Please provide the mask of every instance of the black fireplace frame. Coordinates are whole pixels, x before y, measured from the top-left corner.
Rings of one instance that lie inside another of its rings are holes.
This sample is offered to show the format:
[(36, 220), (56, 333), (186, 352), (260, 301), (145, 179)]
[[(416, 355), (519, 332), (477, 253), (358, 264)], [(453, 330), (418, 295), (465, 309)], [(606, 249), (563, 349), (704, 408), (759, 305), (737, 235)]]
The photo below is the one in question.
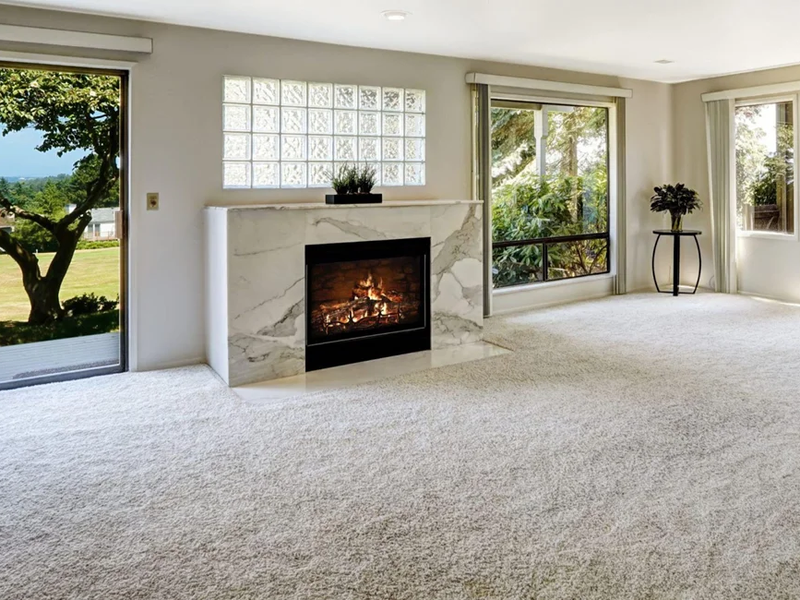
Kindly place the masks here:
[[(427, 237), (310, 245), (305, 246), (305, 260), (306, 368), (307, 372), (331, 367), (431, 349), (431, 282), (430, 269), (431, 239)], [(311, 326), (310, 291), (310, 269), (311, 265), (349, 261), (391, 258), (410, 256), (419, 257), (421, 261), (421, 299), (423, 310), (423, 325), (392, 331), (382, 331), (344, 338), (318, 342), (309, 342)]]

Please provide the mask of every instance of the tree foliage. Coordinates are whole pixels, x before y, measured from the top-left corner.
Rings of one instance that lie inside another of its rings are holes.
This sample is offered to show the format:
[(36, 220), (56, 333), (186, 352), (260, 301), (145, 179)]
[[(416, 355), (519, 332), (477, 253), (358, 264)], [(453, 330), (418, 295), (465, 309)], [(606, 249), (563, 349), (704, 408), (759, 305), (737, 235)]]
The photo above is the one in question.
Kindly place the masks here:
[[(607, 230), (608, 217), (607, 172), (601, 169), (588, 177), (556, 177), (544, 178), (530, 174), (500, 187), (494, 193), (492, 211), (493, 240), (519, 240), (574, 235), (584, 233), (601, 233)], [(551, 271), (548, 275), (550, 279), (579, 276), (605, 270), (607, 249), (605, 240), (589, 240), (548, 245), (548, 255)], [(493, 278), (496, 287), (543, 280), (543, 248), (541, 244), (496, 248), (494, 252)], [(582, 200), (583, 212), (579, 215), (574, 214), (574, 201), (577, 196)]]
[[(772, 113), (765, 113), (765, 109), (772, 105), (759, 105), (736, 107), (736, 136), (735, 140), (737, 205), (740, 219), (744, 220), (744, 213), (748, 207), (778, 205), (779, 189), (789, 198), (793, 196), (794, 176), (794, 129), (791, 116), (792, 104), (788, 102), (775, 103), (774, 140), (768, 140), (768, 134), (763, 127), (765, 117)], [(774, 143), (774, 151), (770, 151), (768, 141)]]

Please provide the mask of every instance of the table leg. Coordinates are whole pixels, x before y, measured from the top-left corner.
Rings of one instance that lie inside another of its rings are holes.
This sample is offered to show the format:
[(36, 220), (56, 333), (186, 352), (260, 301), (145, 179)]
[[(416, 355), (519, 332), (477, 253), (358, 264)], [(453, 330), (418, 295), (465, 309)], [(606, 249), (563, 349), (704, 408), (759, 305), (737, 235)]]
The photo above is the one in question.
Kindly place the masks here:
[(673, 235), (673, 296), (679, 296), (680, 269), (680, 235)]
[(696, 293), (698, 287), (702, 272), (702, 255), (697, 235), (693, 236), (697, 248), (698, 256), (698, 274), (695, 286), (692, 294)]
[(657, 248), (661, 238), (661, 234), (657, 234), (656, 240), (654, 246), (651, 261), (651, 268), (653, 279), (657, 292), (661, 293), (656, 273), (655, 266)]

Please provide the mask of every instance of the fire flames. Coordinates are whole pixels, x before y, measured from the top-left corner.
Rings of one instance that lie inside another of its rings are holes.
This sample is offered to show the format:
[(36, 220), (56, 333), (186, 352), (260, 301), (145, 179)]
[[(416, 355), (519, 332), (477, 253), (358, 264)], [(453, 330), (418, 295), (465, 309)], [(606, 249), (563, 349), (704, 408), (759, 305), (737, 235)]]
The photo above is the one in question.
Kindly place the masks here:
[(324, 303), (319, 306), (321, 319), (312, 319), (321, 325), (325, 334), (341, 333), (353, 330), (369, 329), (380, 326), (398, 324), (412, 317), (416, 318), (418, 309), (414, 299), (405, 294), (393, 290), (387, 289), (382, 278), (376, 277), (369, 271), (366, 277), (355, 282), (351, 295), (346, 301), (331, 303)]

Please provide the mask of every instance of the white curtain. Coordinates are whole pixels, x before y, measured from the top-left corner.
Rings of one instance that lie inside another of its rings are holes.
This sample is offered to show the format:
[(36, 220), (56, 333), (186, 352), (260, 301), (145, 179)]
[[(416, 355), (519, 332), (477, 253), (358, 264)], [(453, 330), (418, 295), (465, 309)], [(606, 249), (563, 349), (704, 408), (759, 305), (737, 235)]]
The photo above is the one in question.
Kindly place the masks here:
[(732, 293), (737, 292), (735, 245), (735, 216), (733, 210), (733, 201), (735, 193), (735, 152), (734, 103), (732, 99), (706, 102), (706, 126), (711, 206), (715, 288), (717, 292)]
[(627, 293), (626, 273), (627, 269), (627, 248), (626, 243), (627, 237), (626, 214), (626, 116), (626, 98), (616, 98), (617, 138), (617, 191), (616, 226), (615, 239), (611, 242), (616, 244), (616, 275), (614, 281), (614, 294), (619, 295)]

